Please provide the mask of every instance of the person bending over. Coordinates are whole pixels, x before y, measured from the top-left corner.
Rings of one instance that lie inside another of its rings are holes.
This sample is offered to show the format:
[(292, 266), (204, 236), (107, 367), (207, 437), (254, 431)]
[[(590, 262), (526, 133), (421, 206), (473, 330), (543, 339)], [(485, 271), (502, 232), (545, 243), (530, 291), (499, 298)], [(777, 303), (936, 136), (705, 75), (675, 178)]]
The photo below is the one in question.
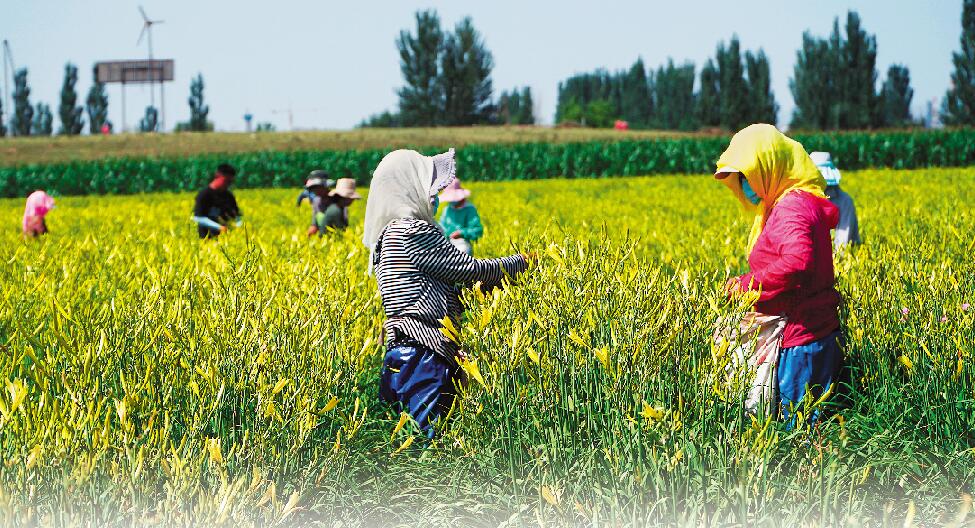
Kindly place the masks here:
[(483, 287), (499, 286), (506, 275), (513, 276), (528, 269), (528, 256), (516, 255), (494, 259), (474, 259), (453, 247), (434, 218), (438, 203), (437, 195), (455, 178), (454, 150), (428, 158), (412, 150), (398, 150), (386, 155), (376, 168), (367, 199), (363, 242), (370, 251), (369, 270), (375, 274), (386, 318), (384, 325), (386, 352), (380, 374), (380, 397), (395, 408), (408, 411), (423, 431), (432, 437), (435, 423), (450, 411), (456, 394), (456, 386), (461, 379), (458, 358), (461, 354), (460, 345), (444, 335), (442, 321), (448, 317), (458, 329), (463, 309), (460, 298), (461, 289), (481, 282)]
[[(835, 286), (830, 230), (837, 225), (839, 211), (825, 196), (825, 180), (801, 145), (770, 125), (756, 124), (737, 132), (718, 162), (715, 177), (723, 182), (747, 210), (756, 214), (747, 245), (750, 272), (731, 279), (727, 286), (729, 293), (760, 291), (755, 311), (771, 315), (784, 315), (787, 319), (777, 367), (778, 387), (783, 419), (793, 427), (795, 415), (807, 397), (813, 402), (830, 392), (838, 377), (843, 360), (843, 337), (841, 333), (838, 309), (841, 298)], [(810, 423), (815, 423), (819, 413), (817, 409), (808, 416)]]
[(195, 202), (192, 220), (197, 224), (200, 239), (214, 238), (227, 231), (231, 223), (237, 226), (242, 225), (242, 217), (234, 195), (228, 188), (234, 183), (237, 170), (227, 163), (219, 165), (211, 182), (197, 194)]

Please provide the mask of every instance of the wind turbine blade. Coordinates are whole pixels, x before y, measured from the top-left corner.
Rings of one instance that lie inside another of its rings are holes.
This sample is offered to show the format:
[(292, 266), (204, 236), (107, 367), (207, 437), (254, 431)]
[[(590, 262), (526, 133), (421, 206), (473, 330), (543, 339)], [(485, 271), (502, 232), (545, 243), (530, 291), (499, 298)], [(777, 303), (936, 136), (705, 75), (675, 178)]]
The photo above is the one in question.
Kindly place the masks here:
[(137, 46), (142, 43), (143, 38), (146, 33), (147, 29), (149, 26), (148, 25), (144, 25), (137, 42)]
[(138, 8), (145, 22), (149, 22), (149, 19), (144, 10), (142, 6), (140, 5)]

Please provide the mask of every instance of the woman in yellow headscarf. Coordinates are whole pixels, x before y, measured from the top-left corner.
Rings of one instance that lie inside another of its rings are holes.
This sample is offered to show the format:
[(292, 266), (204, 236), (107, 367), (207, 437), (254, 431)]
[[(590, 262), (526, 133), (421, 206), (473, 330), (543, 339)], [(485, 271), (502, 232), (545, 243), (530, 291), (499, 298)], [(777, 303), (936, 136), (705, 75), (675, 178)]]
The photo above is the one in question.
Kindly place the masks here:
[[(760, 291), (755, 310), (764, 314), (783, 315), (787, 318), (777, 372), (780, 398), (784, 418), (792, 423), (794, 410), (809, 396), (813, 402), (831, 389), (838, 376), (843, 357), (838, 311), (840, 297), (835, 287), (830, 230), (836, 226), (839, 212), (825, 197), (825, 180), (801, 144), (787, 137), (770, 124), (754, 124), (738, 132), (718, 161), (715, 177), (724, 183), (754, 218), (747, 247), (750, 272), (729, 281), (729, 292)], [(814, 421), (818, 412), (809, 417)]]

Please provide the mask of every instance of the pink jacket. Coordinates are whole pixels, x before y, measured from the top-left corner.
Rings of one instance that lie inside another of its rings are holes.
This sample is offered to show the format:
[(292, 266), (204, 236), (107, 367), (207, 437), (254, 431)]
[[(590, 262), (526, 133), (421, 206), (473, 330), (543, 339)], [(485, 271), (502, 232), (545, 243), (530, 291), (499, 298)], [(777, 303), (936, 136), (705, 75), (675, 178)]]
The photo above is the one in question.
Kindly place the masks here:
[(835, 287), (830, 230), (836, 227), (840, 211), (827, 200), (803, 191), (792, 191), (785, 195), (774, 207), (749, 257), (750, 272), (739, 277), (741, 289), (761, 290), (761, 295), (755, 306), (756, 311), (766, 314), (787, 316), (787, 321), (782, 344), (783, 348), (805, 345), (827, 336), (839, 328), (838, 311), (840, 296)]

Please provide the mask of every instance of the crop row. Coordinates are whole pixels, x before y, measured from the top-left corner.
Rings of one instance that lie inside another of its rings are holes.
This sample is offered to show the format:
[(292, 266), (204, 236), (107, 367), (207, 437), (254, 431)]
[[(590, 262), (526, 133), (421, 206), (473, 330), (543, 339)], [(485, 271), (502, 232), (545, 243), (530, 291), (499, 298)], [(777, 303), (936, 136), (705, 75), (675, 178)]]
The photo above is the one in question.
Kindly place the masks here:
[[(41, 165), (33, 164), (0, 168), (0, 196), (12, 197), (23, 196), (35, 189), (42, 188), (64, 195), (105, 194), (126, 194), (161, 191), (187, 191), (203, 186), (218, 163), (230, 162), (241, 170), (238, 186), (253, 188), (297, 186), (309, 170), (324, 168), (334, 176), (355, 178), (360, 184), (368, 184), (372, 170), (387, 151), (372, 149), (324, 151), (271, 151), (229, 154), (211, 154), (169, 158), (116, 158)], [(460, 177), (466, 180), (487, 181), (556, 178), (585, 178), (670, 173), (702, 173), (713, 169), (713, 163), (728, 142), (728, 137), (692, 137), (610, 142), (468, 145), (457, 152)], [(808, 151), (827, 150), (842, 169), (951, 167), (975, 165), (975, 129), (796, 135)]]

